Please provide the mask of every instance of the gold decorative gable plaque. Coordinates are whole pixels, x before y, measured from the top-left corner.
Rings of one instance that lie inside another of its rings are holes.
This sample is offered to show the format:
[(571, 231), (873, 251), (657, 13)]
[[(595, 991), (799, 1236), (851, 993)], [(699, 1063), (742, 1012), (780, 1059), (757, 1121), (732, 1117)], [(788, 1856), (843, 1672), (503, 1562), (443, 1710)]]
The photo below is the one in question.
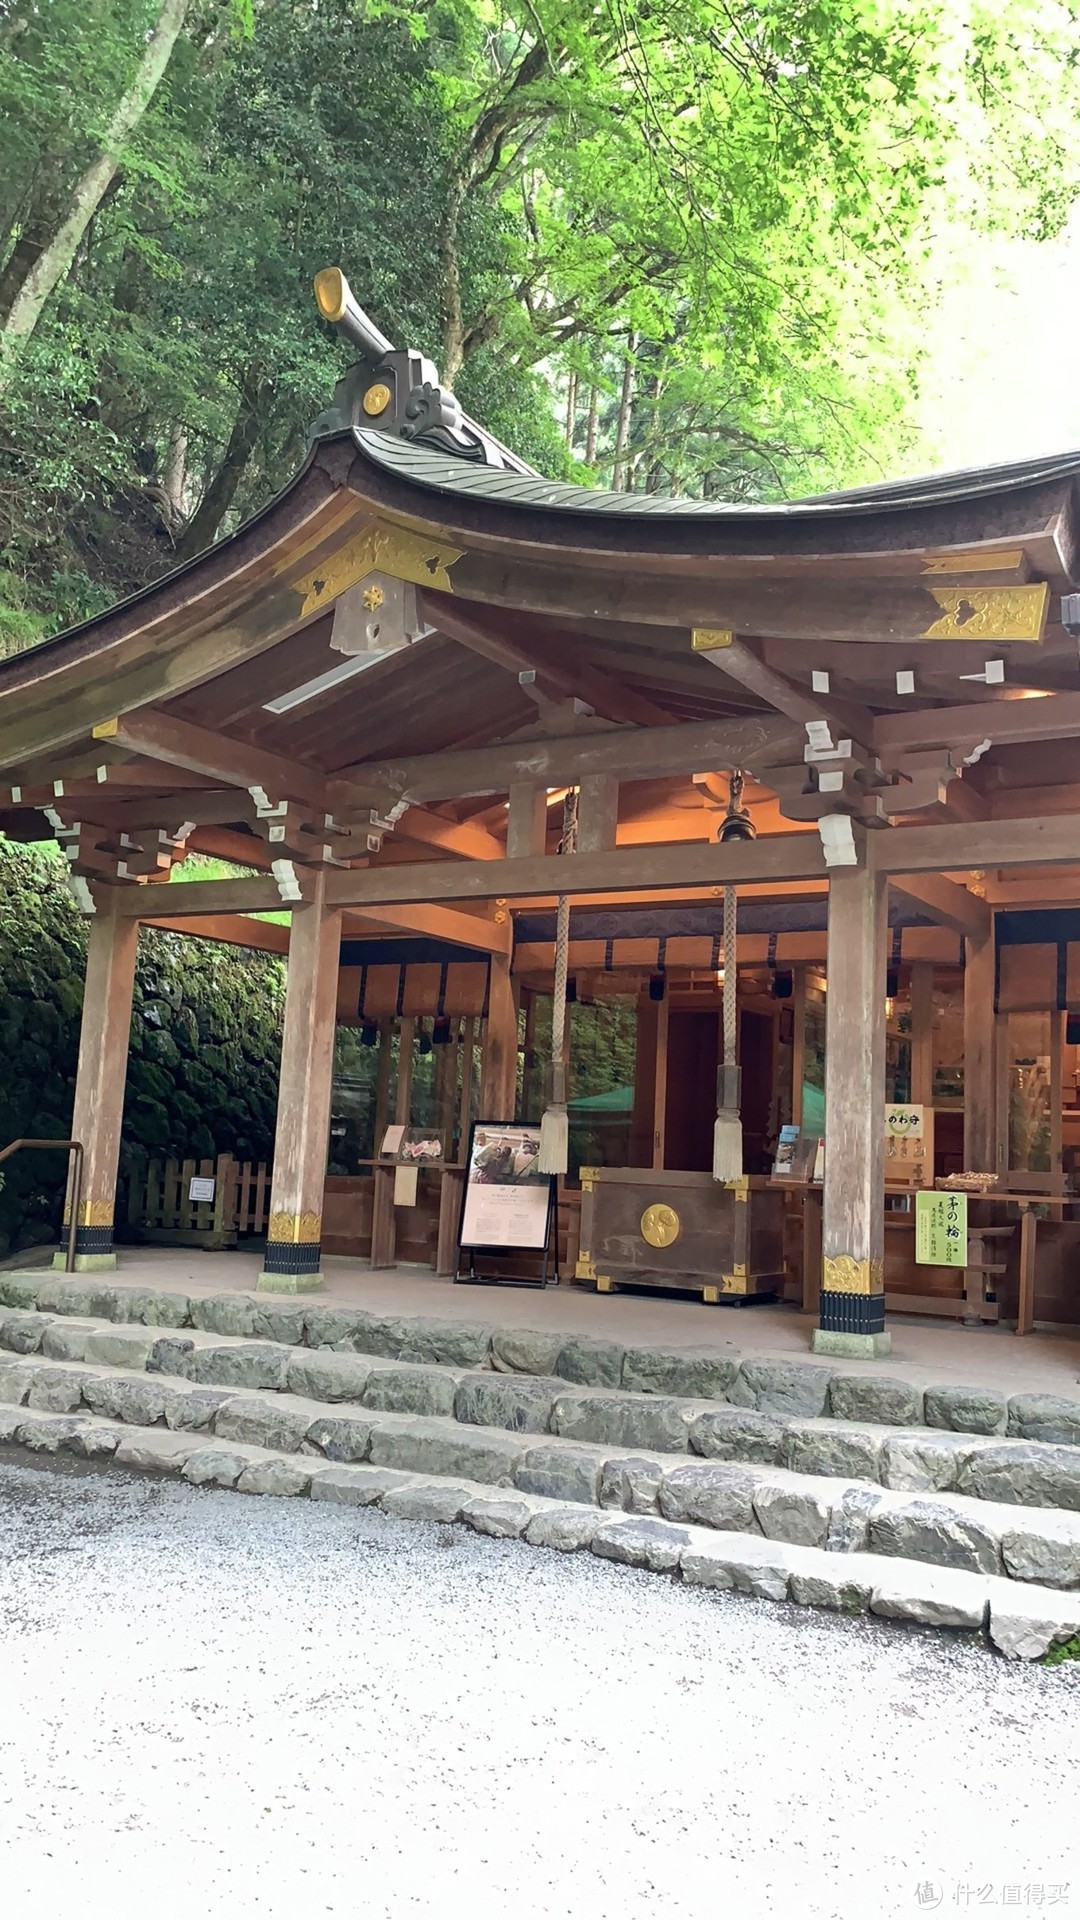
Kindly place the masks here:
[(1046, 582), (1036, 584), (995, 588), (931, 587), (927, 589), (942, 610), (941, 616), (926, 629), (922, 637), (997, 643), (1012, 641), (1042, 642), (1045, 630), (1050, 590)]
[(301, 613), (305, 616), (333, 603), (350, 588), (377, 570), (401, 581), (453, 593), (450, 571), (462, 555), (462, 551), (402, 528), (387, 526), (371, 526), (356, 536), (295, 584), (302, 599)]

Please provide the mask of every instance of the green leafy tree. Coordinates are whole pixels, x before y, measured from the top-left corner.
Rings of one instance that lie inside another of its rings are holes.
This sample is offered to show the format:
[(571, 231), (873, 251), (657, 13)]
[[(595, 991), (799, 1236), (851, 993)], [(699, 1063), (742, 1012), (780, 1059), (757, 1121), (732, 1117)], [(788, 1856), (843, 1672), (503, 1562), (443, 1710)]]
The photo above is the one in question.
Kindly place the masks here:
[(997, 230), (1041, 239), (1058, 232), (1077, 191), (1076, 15), (1068, 0), (590, 0), (257, 0), (245, 20), (241, 0), (0, 0), (0, 317), (22, 314), (0, 362), (0, 645), (24, 644), (134, 588), (233, 527), (293, 472), (348, 351), (313, 316), (309, 283), (317, 267), (339, 260), (385, 332), (432, 355), (471, 412), (543, 470), (619, 487), (751, 499), (852, 482), (894, 465), (911, 444), (924, 316), (951, 261)]

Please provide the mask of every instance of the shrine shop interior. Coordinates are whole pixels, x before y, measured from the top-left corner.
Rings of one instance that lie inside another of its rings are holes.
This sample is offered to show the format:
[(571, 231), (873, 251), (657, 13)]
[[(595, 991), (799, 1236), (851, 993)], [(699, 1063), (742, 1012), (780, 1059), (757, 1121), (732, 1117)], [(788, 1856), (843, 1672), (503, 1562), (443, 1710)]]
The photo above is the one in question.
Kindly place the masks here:
[(475, 1128), (505, 1126), (556, 1182), (547, 1272), (571, 1287), (655, 1289), (734, 1308), (787, 1300), (806, 1313), (816, 1351), (885, 1353), (892, 1314), (1071, 1329), (1080, 1321), (1076, 1213), (1080, 1139), (1080, 617), (1076, 453), (785, 503), (740, 504), (601, 491), (544, 479), (467, 418), (422, 355), (393, 348), (357, 307), (337, 270), (318, 276), (318, 309), (356, 356), (313, 430), (307, 461), (262, 511), (203, 554), (81, 626), (0, 663), (0, 832), (56, 845), (88, 928), (89, 958), (72, 1132), (83, 1149), (64, 1242), (76, 1267), (120, 1262), (141, 1218), (123, 1135), (124, 1076), (140, 925), (288, 955), (280, 1092), (273, 1158), (221, 1235), (252, 1229), (266, 1241), (260, 1287), (307, 1292), (320, 1286), (323, 1255), (461, 1271), (462, 1191)]

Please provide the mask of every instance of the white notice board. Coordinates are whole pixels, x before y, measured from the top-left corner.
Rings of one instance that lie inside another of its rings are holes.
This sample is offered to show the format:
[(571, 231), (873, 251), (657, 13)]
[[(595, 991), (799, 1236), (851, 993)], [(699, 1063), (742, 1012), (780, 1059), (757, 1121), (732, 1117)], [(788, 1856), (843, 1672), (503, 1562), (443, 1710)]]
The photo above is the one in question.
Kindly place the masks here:
[(553, 1179), (536, 1171), (540, 1131), (539, 1124), (478, 1122), (473, 1128), (459, 1242), (463, 1247), (490, 1249), (544, 1250), (547, 1245)]

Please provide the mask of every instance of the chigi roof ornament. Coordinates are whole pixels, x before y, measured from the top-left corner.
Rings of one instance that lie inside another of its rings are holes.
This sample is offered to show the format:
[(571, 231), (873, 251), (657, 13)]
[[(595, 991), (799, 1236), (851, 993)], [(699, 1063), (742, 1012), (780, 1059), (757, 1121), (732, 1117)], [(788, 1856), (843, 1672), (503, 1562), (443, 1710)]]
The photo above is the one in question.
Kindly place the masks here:
[(353, 428), (374, 429), (458, 459), (527, 476), (536, 472), (466, 416), (453, 392), (440, 384), (437, 366), (418, 352), (396, 349), (358, 305), (340, 268), (321, 269), (313, 282), (319, 313), (360, 350), (361, 358), (338, 383), (330, 407), (312, 424), (312, 439)]

